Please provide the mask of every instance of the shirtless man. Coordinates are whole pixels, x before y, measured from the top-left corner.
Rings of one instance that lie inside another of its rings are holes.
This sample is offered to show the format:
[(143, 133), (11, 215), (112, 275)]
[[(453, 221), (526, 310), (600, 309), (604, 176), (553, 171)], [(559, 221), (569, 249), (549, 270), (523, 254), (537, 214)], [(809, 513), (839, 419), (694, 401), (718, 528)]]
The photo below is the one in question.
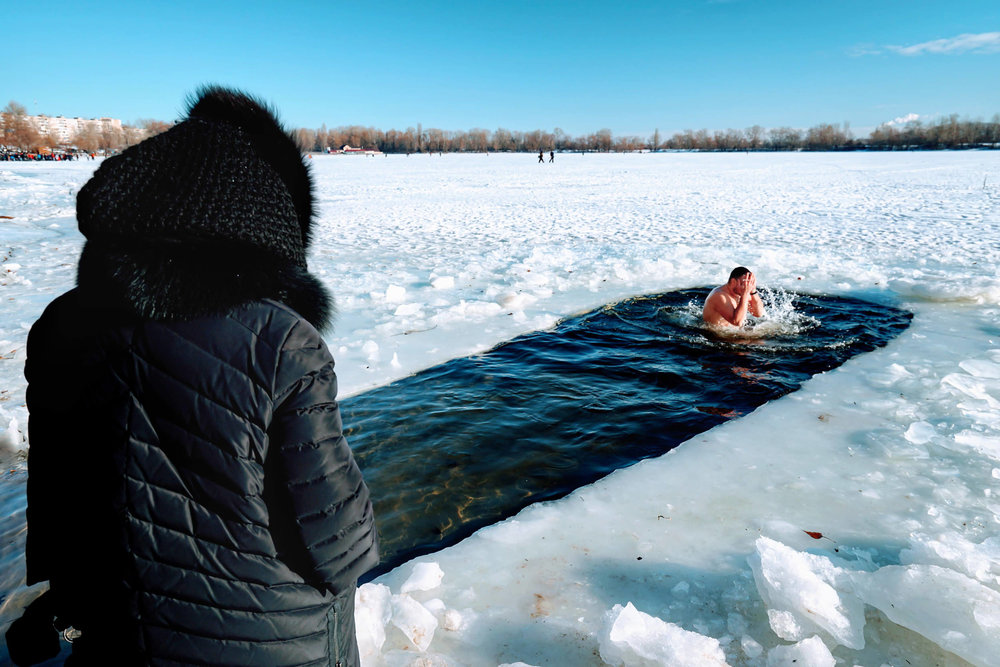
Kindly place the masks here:
[(744, 324), (748, 312), (757, 317), (763, 317), (764, 313), (763, 303), (757, 293), (755, 275), (745, 267), (740, 266), (732, 271), (726, 284), (712, 290), (706, 299), (703, 311), (703, 320), (711, 326), (722, 327), (731, 326), (740, 327)]

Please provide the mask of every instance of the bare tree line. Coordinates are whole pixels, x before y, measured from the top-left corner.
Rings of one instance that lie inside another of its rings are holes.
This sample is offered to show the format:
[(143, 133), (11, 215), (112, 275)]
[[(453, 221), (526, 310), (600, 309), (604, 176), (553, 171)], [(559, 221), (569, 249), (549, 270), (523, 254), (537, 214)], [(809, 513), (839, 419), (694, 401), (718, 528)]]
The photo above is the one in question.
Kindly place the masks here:
[[(991, 121), (963, 120), (954, 114), (928, 123), (916, 120), (901, 124), (887, 123), (879, 126), (866, 138), (854, 138), (848, 125), (821, 124), (805, 130), (787, 127), (766, 129), (758, 124), (745, 129), (709, 130), (684, 130), (664, 139), (657, 129), (651, 137), (616, 136), (607, 128), (589, 134), (573, 137), (557, 127), (551, 132), (539, 130), (525, 132), (499, 128), (495, 130), (476, 128), (465, 131), (450, 131), (433, 128), (425, 129), (419, 124), (401, 131), (354, 125), (329, 129), (324, 125), (317, 129), (298, 128), (292, 131), (303, 150), (319, 152), (348, 146), (391, 153), (581, 151), (594, 152), (629, 152), (643, 150), (743, 151), (920, 150), (1000, 147), (1000, 114), (994, 115)], [(170, 127), (168, 123), (149, 119), (137, 121), (136, 126), (99, 130), (92, 125), (86, 126), (65, 145), (58, 137), (41, 135), (30, 120), (23, 105), (11, 101), (0, 113), (0, 145), (17, 150), (33, 151), (71, 146), (86, 152), (119, 150)]]
[(302, 150), (320, 152), (345, 146), (380, 150), (387, 153), (442, 152), (525, 152), (552, 151), (627, 152), (642, 150), (750, 151), (911, 150), (978, 148), (1000, 148), (1000, 114), (996, 114), (991, 121), (960, 120), (956, 114), (927, 124), (917, 119), (904, 124), (882, 124), (866, 138), (854, 138), (848, 125), (821, 124), (805, 130), (787, 127), (767, 129), (757, 125), (745, 129), (709, 130), (687, 130), (663, 139), (657, 129), (651, 137), (614, 136), (608, 128), (583, 136), (572, 137), (557, 127), (552, 133), (540, 130), (521, 132), (500, 128), (494, 131), (478, 128), (466, 131), (446, 131), (434, 128), (424, 130), (419, 124), (404, 131), (394, 130), (384, 131), (372, 127), (350, 126), (328, 129), (325, 125), (317, 130), (301, 128), (294, 131)]
[[(386, 131), (371, 127), (350, 126), (327, 129), (325, 125), (316, 130), (301, 128), (293, 131), (302, 149), (309, 151), (324, 151), (328, 149), (339, 149), (346, 145), (356, 148), (376, 148), (384, 152), (398, 153), (433, 152), (537, 152), (541, 150), (578, 150), (585, 144), (595, 146), (594, 150), (610, 151), (615, 148), (611, 130), (605, 129), (583, 138), (572, 138), (557, 127), (552, 133), (540, 130), (524, 132), (502, 128), (492, 131), (480, 127), (465, 131), (449, 131), (436, 128), (423, 129), (420, 124), (402, 131), (394, 129)], [(637, 145), (643, 143), (636, 138)]]
[(871, 134), (869, 141), (873, 148), (879, 148), (889, 150), (914, 149), (957, 148), (971, 147), (978, 148), (997, 148), (1000, 143), (1000, 114), (995, 114), (990, 122), (960, 120), (956, 113), (931, 124), (925, 125), (919, 121), (913, 121), (900, 126), (885, 124), (880, 126)]

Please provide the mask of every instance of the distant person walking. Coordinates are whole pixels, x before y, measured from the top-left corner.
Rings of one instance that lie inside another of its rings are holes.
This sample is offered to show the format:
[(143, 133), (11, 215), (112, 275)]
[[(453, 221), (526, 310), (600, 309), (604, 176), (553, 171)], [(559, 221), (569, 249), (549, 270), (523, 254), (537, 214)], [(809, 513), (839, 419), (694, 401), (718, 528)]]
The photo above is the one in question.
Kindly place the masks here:
[(330, 295), (305, 264), (315, 213), (314, 185), (299, 150), (268, 107), (236, 91), (214, 87), (203, 90), (183, 122), (106, 160), (77, 195), (77, 219), (85, 240), (76, 287), (53, 301), (30, 330), (26, 366), (30, 442), (27, 496), (27, 584), (49, 581), (50, 587), (6, 633), (12, 660), (25, 665), (52, 657), (60, 649), (55, 632), (71, 626), (77, 634), (70, 665), (360, 665), (353, 619), (356, 579), (379, 561), (370, 495), (343, 434), (333, 359), (320, 333), (334, 309)]
[(538, 158), (538, 162), (540, 163), (544, 163), (544, 155), (543, 150), (540, 150), (539, 153)]
[(552, 163), (554, 162), (554, 151), (550, 151), (550, 157), (549, 162)]

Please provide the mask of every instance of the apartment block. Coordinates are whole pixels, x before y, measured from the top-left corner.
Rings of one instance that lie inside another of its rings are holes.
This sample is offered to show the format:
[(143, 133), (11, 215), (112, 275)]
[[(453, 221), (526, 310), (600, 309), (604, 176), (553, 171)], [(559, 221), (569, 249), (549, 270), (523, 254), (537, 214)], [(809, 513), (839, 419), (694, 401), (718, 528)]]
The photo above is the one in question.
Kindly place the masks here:
[(34, 126), (38, 132), (44, 136), (52, 136), (57, 137), (60, 143), (70, 143), (75, 136), (86, 128), (91, 127), (99, 133), (103, 133), (107, 131), (115, 131), (120, 132), (124, 129), (121, 120), (112, 118), (106, 118), (86, 119), (78, 117), (74, 118), (66, 118), (62, 116), (49, 117), (45, 115), (25, 116)]

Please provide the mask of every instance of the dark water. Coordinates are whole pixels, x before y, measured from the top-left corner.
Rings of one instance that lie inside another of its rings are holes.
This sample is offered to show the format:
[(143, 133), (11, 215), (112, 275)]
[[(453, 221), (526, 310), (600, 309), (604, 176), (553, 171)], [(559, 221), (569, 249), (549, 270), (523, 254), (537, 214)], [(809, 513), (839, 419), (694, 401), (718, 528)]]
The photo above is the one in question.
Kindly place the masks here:
[(453, 360), (397, 382), (342, 401), (342, 409), (349, 439), (371, 488), (381, 537), (383, 561), (370, 578), (416, 556), (455, 543), (481, 527), (510, 516), (530, 503), (560, 497), (614, 470), (663, 453), (699, 433), (790, 392), (814, 374), (833, 369), (851, 357), (883, 345), (908, 327), (912, 313), (856, 299), (772, 292), (764, 294), (769, 318), (739, 335), (722, 337), (702, 327), (699, 311), (708, 289), (692, 289), (630, 299), (564, 320), (553, 329), (526, 334), (482, 354)]

